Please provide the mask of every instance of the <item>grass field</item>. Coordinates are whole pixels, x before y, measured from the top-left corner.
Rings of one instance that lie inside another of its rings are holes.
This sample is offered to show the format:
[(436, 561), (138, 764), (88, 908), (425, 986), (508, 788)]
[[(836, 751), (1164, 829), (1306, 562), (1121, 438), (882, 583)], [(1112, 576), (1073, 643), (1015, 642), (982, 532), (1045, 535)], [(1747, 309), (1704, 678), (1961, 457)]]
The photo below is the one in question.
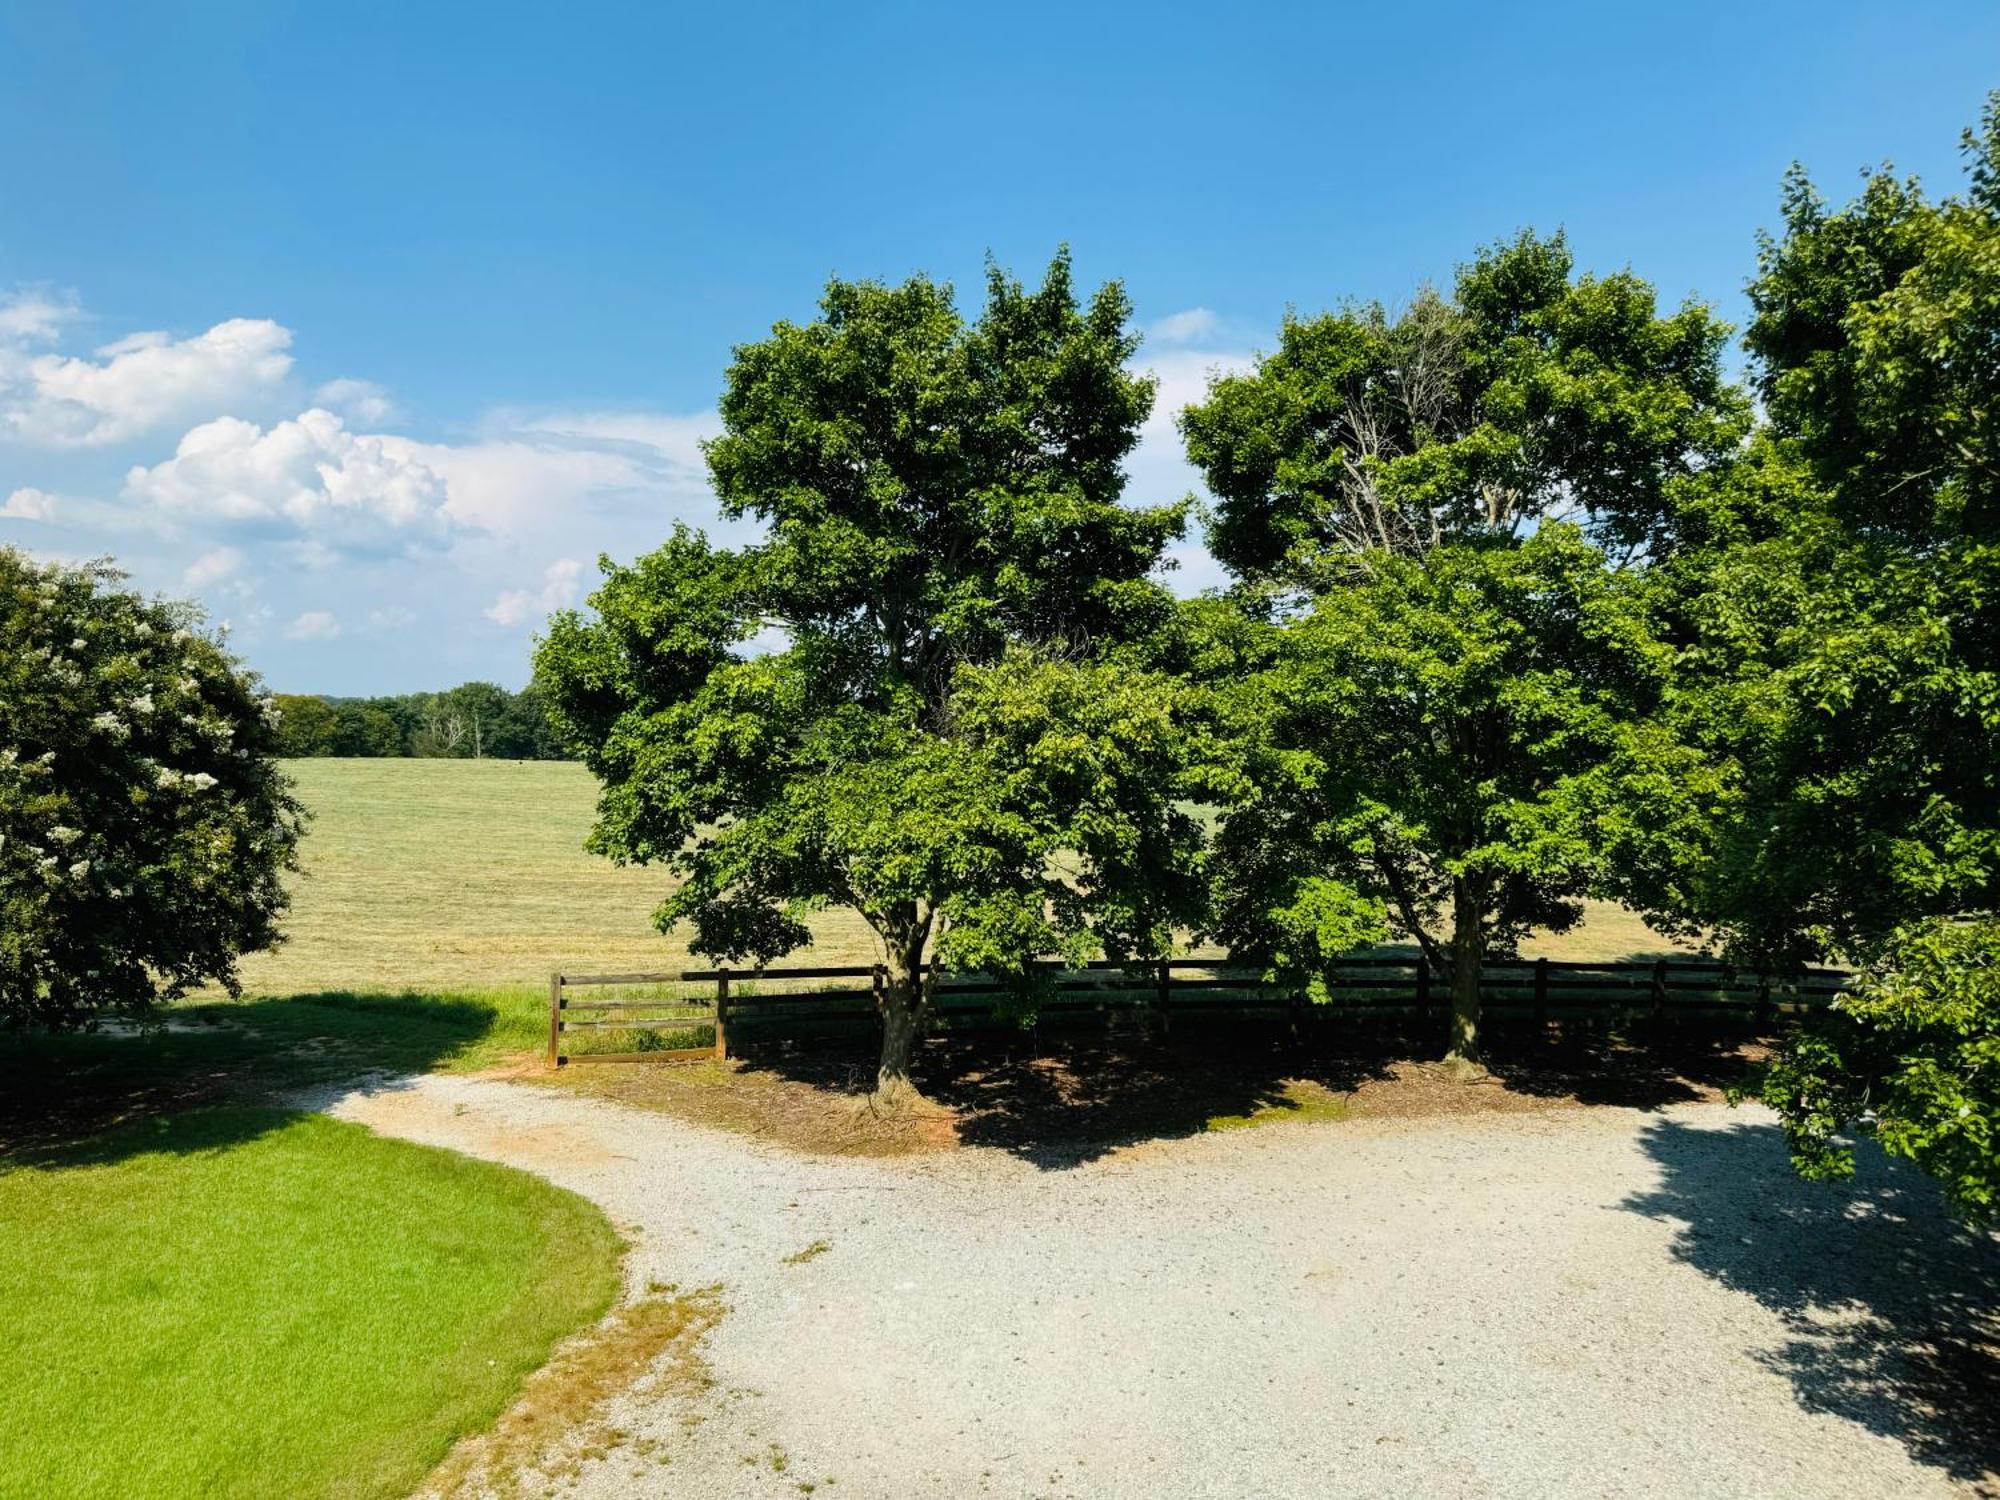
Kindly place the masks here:
[[(581, 848), (592, 819), (596, 785), (584, 768), (571, 763), (404, 759), (308, 759), (288, 764), (312, 818), (284, 946), (244, 961), (242, 978), (248, 993), (267, 995), (324, 990), (462, 990), (546, 983), (548, 972), (682, 967), (689, 961), (684, 945), (667, 941), (651, 926), (651, 915), (668, 888), (660, 870), (616, 867)], [(816, 923), (819, 962), (872, 963), (876, 949), (865, 927), (852, 914), (833, 911)]]
[[(245, 960), (242, 976), (248, 993), (270, 995), (323, 991), (479, 990), (539, 985), (556, 968), (579, 972), (702, 966), (651, 926), (651, 915), (669, 886), (663, 871), (616, 867), (580, 847), (592, 820), (596, 784), (582, 767), (568, 763), (398, 759), (309, 759), (288, 766), (313, 817), (284, 947)], [(1556, 958), (1609, 958), (1666, 951), (1672, 946), (1621, 908), (1597, 903), (1576, 932), (1531, 941), (1526, 952)], [(879, 957), (872, 936), (853, 913), (832, 910), (815, 921), (815, 947), (792, 961), (820, 964), (870, 963)]]
[(311, 1114), (263, 1108), (220, 1108), (139, 1119), (0, 1172), (0, 1296), (11, 1313), (0, 1347), (0, 1496), (69, 1497), (384, 1497), (408, 1494), (461, 1436), (487, 1427), (558, 1339), (602, 1314), (617, 1288), (618, 1236), (595, 1206), (526, 1174), (386, 1138)]

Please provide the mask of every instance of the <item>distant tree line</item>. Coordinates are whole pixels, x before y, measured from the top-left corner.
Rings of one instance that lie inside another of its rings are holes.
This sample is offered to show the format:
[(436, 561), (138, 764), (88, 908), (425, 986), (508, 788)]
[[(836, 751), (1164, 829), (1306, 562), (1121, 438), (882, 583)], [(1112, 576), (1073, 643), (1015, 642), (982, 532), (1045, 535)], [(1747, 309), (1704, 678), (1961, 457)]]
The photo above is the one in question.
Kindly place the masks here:
[(473, 681), (439, 692), (370, 697), (276, 694), (273, 700), (279, 712), (279, 753), (289, 757), (395, 757), (531, 759), (562, 759), (568, 756), (548, 724), (541, 695), (533, 685), (515, 694), (493, 683)]

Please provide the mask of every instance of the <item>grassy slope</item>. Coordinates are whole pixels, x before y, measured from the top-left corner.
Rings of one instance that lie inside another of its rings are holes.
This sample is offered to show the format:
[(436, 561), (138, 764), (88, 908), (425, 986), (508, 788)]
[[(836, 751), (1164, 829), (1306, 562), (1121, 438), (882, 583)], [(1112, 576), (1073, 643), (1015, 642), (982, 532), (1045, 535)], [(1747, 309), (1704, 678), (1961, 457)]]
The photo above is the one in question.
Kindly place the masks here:
[[(658, 870), (616, 867), (580, 847), (592, 821), (596, 783), (577, 764), (413, 759), (365, 760), (312, 759), (290, 763), (302, 798), (314, 815), (284, 947), (245, 960), (242, 979), (252, 994), (280, 994), (319, 990), (456, 990), (535, 985), (556, 967), (582, 971), (685, 967), (686, 947), (662, 938), (650, 923), (666, 882)], [(857, 917), (834, 911), (817, 922), (816, 962), (873, 962), (873, 944)]]
[[(567, 763), (315, 759), (291, 763), (303, 799), (314, 814), (286, 946), (245, 960), (242, 977), (250, 993), (268, 995), (321, 991), (454, 991), (512, 988), (506, 1009), (525, 1015), (534, 1009), (533, 990), (552, 969), (619, 971), (696, 966), (680, 941), (662, 938), (649, 919), (666, 886), (658, 870), (615, 867), (580, 847), (591, 821), (596, 786), (582, 767)], [(1560, 958), (1607, 958), (1663, 951), (1670, 946), (1626, 911), (1599, 903), (1576, 932), (1532, 941), (1525, 951)], [(794, 961), (828, 964), (873, 962), (874, 941), (854, 914), (834, 910), (815, 921), (816, 946)]]
[(140, 1119), (0, 1173), (0, 1301), (10, 1312), (0, 1352), (0, 1494), (45, 1497), (405, 1495), (461, 1435), (487, 1425), (557, 1339), (602, 1313), (616, 1289), (617, 1235), (597, 1209), (528, 1175), (382, 1137), (319, 1116), (232, 1107)]

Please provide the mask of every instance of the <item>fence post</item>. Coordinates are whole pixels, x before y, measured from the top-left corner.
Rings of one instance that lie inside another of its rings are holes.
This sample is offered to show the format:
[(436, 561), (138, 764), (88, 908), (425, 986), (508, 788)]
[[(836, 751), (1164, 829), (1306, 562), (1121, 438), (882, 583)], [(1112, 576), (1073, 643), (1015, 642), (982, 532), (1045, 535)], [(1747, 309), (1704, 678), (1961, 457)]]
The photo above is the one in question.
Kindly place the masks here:
[(1548, 1022), (1548, 960), (1545, 956), (1535, 959), (1534, 978), (1534, 1015), (1538, 1041), (1546, 1041)]
[(1656, 1025), (1662, 1023), (1665, 1017), (1667, 992), (1667, 961), (1662, 958), (1656, 960), (1653, 968), (1651, 982), (1651, 997), (1652, 1019)]
[(730, 990), (730, 971), (725, 968), (717, 970), (717, 992), (715, 1012), (715, 1032), (714, 1057), (718, 1060), (726, 1060), (727, 1054), (726, 1029)]
[(1759, 979), (1756, 1007), (1756, 1020), (1760, 1027), (1767, 1027), (1775, 1020), (1775, 1011), (1771, 997), (1771, 982), (1768, 974), (1762, 974)]
[(1156, 1010), (1158, 1033), (1163, 1038), (1170, 1034), (1170, 1004), (1171, 960), (1164, 958), (1158, 961), (1157, 970)]
[(1416, 961), (1416, 1000), (1418, 1029), (1421, 1034), (1427, 1034), (1431, 1019), (1430, 966), (1427, 957), (1420, 953)]
[(563, 980), (560, 972), (553, 972), (550, 977), (549, 993), (550, 997), (549, 1027), (547, 1044), (546, 1065), (553, 1070), (560, 1066), (560, 1051), (561, 1014), (563, 1007)]

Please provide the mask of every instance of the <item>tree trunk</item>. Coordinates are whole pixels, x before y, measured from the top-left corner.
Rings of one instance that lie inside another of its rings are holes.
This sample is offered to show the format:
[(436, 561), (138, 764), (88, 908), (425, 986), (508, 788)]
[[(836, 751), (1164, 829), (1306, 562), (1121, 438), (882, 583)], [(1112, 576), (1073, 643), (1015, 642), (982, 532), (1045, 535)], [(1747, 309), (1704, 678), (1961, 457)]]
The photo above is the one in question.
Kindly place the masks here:
[(915, 1047), (926, 1017), (927, 995), (922, 973), (923, 936), (888, 945), (887, 978), (878, 1001), (883, 1031), (877, 1083), (873, 1098), (875, 1109), (885, 1112), (903, 1112), (921, 1098), (909, 1074)]
[(1481, 1071), (1478, 1030), (1481, 1006), (1480, 973), (1483, 957), (1483, 916), (1478, 899), (1462, 880), (1453, 880), (1453, 928), (1451, 954), (1451, 1009), (1446, 1063), (1466, 1072)]

